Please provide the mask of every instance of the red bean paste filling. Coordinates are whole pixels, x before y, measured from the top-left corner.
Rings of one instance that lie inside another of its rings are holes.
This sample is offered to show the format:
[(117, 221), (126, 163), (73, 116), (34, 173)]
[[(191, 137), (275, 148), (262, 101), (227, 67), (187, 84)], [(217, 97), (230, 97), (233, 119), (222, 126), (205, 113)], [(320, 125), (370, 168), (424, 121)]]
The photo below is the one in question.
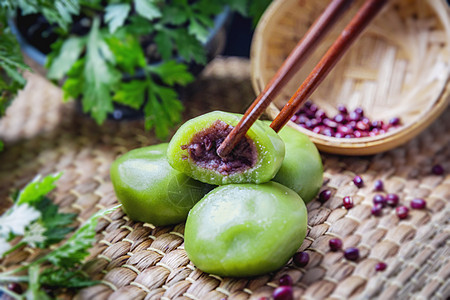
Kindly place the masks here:
[(186, 145), (182, 145), (181, 148), (188, 151), (190, 159), (192, 159), (199, 167), (214, 170), (223, 175), (230, 175), (236, 173), (241, 173), (246, 170), (251, 168), (257, 163), (257, 151), (254, 142), (246, 136), (242, 138), (229, 155), (224, 158), (219, 157), (217, 154), (217, 149), (234, 127), (218, 119), (212, 126), (201, 131), (194, 135), (190, 143)]

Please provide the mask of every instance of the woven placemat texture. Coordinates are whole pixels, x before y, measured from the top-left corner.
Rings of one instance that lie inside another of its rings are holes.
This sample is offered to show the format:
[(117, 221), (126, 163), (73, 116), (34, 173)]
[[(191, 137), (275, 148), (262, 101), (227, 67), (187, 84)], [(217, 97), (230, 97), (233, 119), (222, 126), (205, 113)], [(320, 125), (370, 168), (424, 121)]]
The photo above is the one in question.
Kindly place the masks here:
[[(296, 299), (447, 299), (450, 295), (450, 225), (450, 110), (448, 110), (422, 134), (400, 148), (370, 157), (345, 157), (322, 154), (325, 171), (323, 188), (331, 189), (334, 195), (325, 203), (314, 201), (308, 204), (308, 234), (300, 249), (309, 252), (311, 262), (304, 268), (295, 267), (291, 262), (277, 272), (253, 278), (223, 278), (202, 272), (190, 262), (183, 248), (184, 224), (162, 227), (131, 221), (120, 209), (99, 221), (97, 241), (86, 264), (86, 271), (95, 279), (101, 280), (102, 284), (84, 289), (75, 298), (82, 299), (256, 299), (270, 297), (282, 274), (289, 274), (294, 281), (294, 295)], [(79, 213), (78, 222), (82, 222), (101, 208), (114, 206), (117, 202), (109, 177), (109, 166), (117, 156), (135, 148), (153, 144), (158, 142), (151, 133), (143, 131), (143, 121), (121, 122), (109, 121), (100, 126), (78, 112), (73, 103), (63, 103), (61, 91), (38, 75), (26, 74), (30, 82), (0, 121), (0, 137), (7, 147), (0, 155), (0, 212), (12, 205), (8, 195), (12, 190), (21, 188), (36, 175), (64, 172), (52, 197), (65, 211)], [(200, 77), (187, 91), (185, 97), (185, 119), (216, 109), (243, 112), (255, 97), (250, 84), (248, 60), (236, 58), (217, 58), (207, 67)], [(394, 209), (384, 209), (382, 217), (371, 216), (373, 184), (376, 179), (383, 179), (386, 192), (398, 193), (402, 204), (408, 204), (411, 199), (421, 197), (427, 200), (427, 210), (411, 210), (407, 220), (399, 220)], [(359, 247), (361, 257), (356, 263), (345, 259), (342, 252), (330, 252), (328, 242), (333, 236), (343, 239), (344, 247)], [(24, 247), (7, 256), (1, 263), (0, 269), (6, 269), (35, 257), (40, 254)], [(348, 211), (342, 207), (342, 197), (352, 195), (356, 206)], [(433, 175), (430, 168), (437, 163), (443, 165), (448, 175)], [(363, 177), (365, 184), (360, 190), (351, 182), (356, 173)], [(375, 263), (385, 261), (389, 267), (383, 272), (375, 272)]]

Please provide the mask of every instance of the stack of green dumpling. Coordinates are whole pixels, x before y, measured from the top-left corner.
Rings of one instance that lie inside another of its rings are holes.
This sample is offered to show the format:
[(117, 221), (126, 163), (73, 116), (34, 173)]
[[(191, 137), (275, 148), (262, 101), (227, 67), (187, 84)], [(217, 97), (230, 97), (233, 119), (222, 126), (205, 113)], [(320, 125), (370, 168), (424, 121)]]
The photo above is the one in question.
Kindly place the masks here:
[(301, 245), (307, 231), (307, 213), (305, 204), (314, 198), (322, 185), (323, 169), (319, 153), (312, 142), (304, 135), (287, 126), (278, 134), (271, 129), (268, 122), (256, 121), (244, 137), (227, 157), (221, 159), (215, 151), (243, 115), (216, 111), (191, 119), (181, 126), (169, 143), (132, 150), (116, 160), (111, 167), (111, 178), (117, 196), (127, 214), (134, 220), (161, 225), (175, 224), (186, 220), (185, 233), (185, 249), (191, 261), (203, 271), (223, 276), (251, 276), (263, 274), (278, 269), (285, 264)]

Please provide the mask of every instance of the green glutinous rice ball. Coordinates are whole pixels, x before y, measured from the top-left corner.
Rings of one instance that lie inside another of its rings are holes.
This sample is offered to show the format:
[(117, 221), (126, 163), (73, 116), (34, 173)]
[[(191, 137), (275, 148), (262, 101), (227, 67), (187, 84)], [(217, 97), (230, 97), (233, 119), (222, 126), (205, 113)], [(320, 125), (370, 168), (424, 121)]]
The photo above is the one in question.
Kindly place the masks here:
[(279, 269), (288, 261), (301, 245), (306, 235), (307, 227), (307, 211), (304, 203), (298, 194), (275, 181), (262, 184), (233, 184), (217, 187), (209, 193), (193, 207), (188, 216), (185, 229), (185, 249), (190, 260), (202, 271), (222, 276), (243, 277), (260, 275)]
[[(290, 188), (299, 194), (303, 200), (307, 203), (314, 199), (319, 191), (323, 183), (323, 164), (319, 152), (313, 142), (304, 134), (290, 127), (286, 126), (278, 133), (285, 143), (285, 157), (280, 169), (273, 180), (282, 184)], [(266, 124), (271, 124), (266, 121)]]
[(256, 121), (248, 131), (245, 137), (240, 141), (229, 155), (223, 159), (218, 156), (216, 151), (225, 138), (242, 117), (242, 115), (218, 111), (214, 111), (189, 120), (180, 127), (173, 137), (168, 148), (167, 157), (172, 167), (200, 181), (211, 184), (220, 185), (234, 183), (262, 183), (270, 181), (275, 175), (279, 169), (283, 160), (285, 148), (282, 140), (268, 125), (261, 121)]
[(115, 160), (111, 165), (110, 176), (119, 202), (122, 203), (125, 213), (133, 220), (151, 223), (155, 225), (163, 225), (176, 224), (185, 221), (189, 211), (208, 191), (212, 190), (212, 186), (195, 180), (180, 172), (172, 168), (167, 161), (166, 155), (168, 144), (166, 143), (132, 150)]

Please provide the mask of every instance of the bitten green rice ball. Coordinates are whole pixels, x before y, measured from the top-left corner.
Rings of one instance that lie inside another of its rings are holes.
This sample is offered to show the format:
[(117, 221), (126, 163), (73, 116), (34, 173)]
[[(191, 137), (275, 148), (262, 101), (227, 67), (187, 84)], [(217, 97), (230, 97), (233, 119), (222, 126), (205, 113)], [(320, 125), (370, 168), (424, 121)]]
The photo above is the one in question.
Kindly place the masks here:
[(285, 148), (282, 140), (268, 125), (261, 121), (256, 121), (248, 131), (247, 134), (225, 159), (219, 158), (216, 151), (227, 135), (243, 116), (219, 111), (215, 111), (195, 118), (188, 121), (180, 127), (170, 142), (167, 154), (169, 162), (174, 168), (200, 181), (211, 184), (220, 185), (232, 183), (262, 183), (271, 180), (279, 169), (283, 160)]

